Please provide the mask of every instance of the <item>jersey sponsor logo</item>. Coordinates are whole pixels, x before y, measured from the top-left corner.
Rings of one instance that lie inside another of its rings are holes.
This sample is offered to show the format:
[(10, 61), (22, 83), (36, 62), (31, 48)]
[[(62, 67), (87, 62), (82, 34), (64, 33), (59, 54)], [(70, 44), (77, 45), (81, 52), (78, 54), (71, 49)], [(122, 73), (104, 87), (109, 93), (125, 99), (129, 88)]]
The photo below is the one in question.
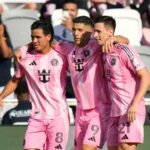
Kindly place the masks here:
[(86, 49), (88, 50), (84, 50), (84, 56), (86, 57), (90, 55), (90, 50)]
[(38, 70), (39, 80), (44, 83), (48, 82), (50, 79), (50, 70), (46, 71), (44, 68), (42, 71)]
[(57, 66), (58, 64), (58, 60), (54, 58), (54, 59), (51, 60), (51, 65), (53, 66)]
[(32, 66), (37, 65), (34, 59), (29, 65)]
[(94, 136), (92, 137), (91, 137), (87, 140), (91, 141), (96, 142), (96, 140)]
[(122, 140), (126, 140), (129, 139), (127, 135), (125, 135), (127, 134), (123, 135)]
[(82, 59), (79, 59), (75, 60), (75, 70), (80, 72), (81, 71), (84, 69), (83, 65), (83, 61), (85, 60)]
[(62, 149), (62, 148), (61, 144), (59, 144), (54, 148), (57, 149)]

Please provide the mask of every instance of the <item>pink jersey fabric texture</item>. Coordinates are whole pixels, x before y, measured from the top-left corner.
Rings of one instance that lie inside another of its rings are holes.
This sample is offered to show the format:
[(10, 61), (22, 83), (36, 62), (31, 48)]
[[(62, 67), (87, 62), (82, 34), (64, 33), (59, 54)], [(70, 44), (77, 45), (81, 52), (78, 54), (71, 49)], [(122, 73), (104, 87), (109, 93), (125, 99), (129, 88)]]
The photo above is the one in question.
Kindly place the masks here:
[[(132, 48), (130, 48), (126, 45), (119, 45), (119, 44), (115, 46), (113, 51), (109, 54), (104, 54), (103, 57), (104, 66), (106, 79), (107, 79), (108, 83), (109, 90), (112, 102), (111, 115), (113, 117), (122, 115), (126, 113), (139, 87), (139, 79), (136, 74), (136, 70), (137, 71), (145, 67), (145, 66), (140, 57), (138, 53)], [(142, 99), (138, 110), (140, 111), (144, 111), (145, 109), (144, 103), (144, 99)]]
[(66, 71), (68, 66), (67, 63), (66, 57), (65, 57), (61, 54), (57, 53), (55, 50), (51, 49), (49, 53), (45, 55), (42, 55), (33, 50), (31, 53), (27, 52), (26, 47), (21, 47), (22, 55), (21, 63), (18, 68), (16, 73), (15, 76), (19, 78), (23, 76), (23, 74), (25, 75), (29, 89), (30, 93), (30, 99), (32, 103), (32, 108), (31, 117), (35, 119), (52, 119), (58, 116), (68, 108), (66, 101), (65, 91), (66, 83)]
[(96, 108), (94, 107), (100, 107), (101, 104), (110, 104), (109, 98), (107, 96), (105, 92), (107, 89), (106, 84), (104, 80), (103, 73), (103, 69), (101, 61), (101, 53), (98, 45), (95, 40), (90, 40), (86, 46), (81, 48), (73, 44), (65, 42), (60, 44), (56, 45), (55, 49), (61, 53), (65, 54), (68, 58), (69, 70), (72, 78), (72, 82), (77, 102), (77, 107), (84, 110)]

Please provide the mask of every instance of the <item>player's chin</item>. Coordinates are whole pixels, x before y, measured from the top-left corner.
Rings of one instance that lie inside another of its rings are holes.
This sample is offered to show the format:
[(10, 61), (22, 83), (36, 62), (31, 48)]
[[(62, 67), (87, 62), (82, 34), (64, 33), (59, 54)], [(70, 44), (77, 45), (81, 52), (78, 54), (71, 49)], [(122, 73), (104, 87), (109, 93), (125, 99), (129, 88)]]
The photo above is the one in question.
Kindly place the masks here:
[(80, 45), (81, 42), (79, 41), (81, 40), (75, 39), (75, 43), (78, 45)]
[(98, 39), (96, 39), (97, 43), (100, 45), (102, 45), (102, 41)]
[(37, 47), (35, 47), (35, 49), (37, 52), (41, 52), (41, 48)]
[(42, 49), (38, 46), (34, 46), (34, 48), (37, 50), (35, 51), (40, 51)]

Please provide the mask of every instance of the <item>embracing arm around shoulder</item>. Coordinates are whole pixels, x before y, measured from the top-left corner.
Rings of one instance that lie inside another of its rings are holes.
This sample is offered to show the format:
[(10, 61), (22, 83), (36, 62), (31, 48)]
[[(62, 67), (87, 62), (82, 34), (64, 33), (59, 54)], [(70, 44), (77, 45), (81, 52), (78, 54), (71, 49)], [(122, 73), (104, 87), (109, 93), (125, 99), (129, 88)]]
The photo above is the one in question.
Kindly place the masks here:
[(133, 122), (136, 118), (136, 113), (138, 109), (139, 104), (142, 98), (143, 98), (147, 91), (150, 85), (150, 75), (147, 69), (146, 68), (142, 68), (144, 69), (140, 69), (138, 72), (137, 70), (137, 74), (140, 80), (140, 83), (139, 88), (132, 102), (132, 105), (129, 107), (128, 112), (128, 120), (129, 122)]
[(112, 36), (106, 40), (104, 44), (102, 49), (103, 51), (104, 52), (109, 53), (107, 52), (111, 52), (112, 48), (113, 48), (115, 43), (126, 44), (127, 44), (128, 46), (129, 42), (128, 38), (125, 37), (120, 35), (114, 35), (116, 36)]
[(125, 37), (120, 35), (116, 35), (112, 37), (114, 39), (114, 43), (127, 44), (128, 46), (129, 42), (128, 38)]

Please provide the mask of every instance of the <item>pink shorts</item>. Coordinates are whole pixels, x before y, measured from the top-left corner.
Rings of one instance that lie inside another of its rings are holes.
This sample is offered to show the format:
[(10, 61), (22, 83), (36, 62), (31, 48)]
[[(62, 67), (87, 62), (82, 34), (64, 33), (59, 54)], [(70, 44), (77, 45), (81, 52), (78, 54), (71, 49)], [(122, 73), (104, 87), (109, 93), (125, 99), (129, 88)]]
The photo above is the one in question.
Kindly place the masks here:
[(103, 145), (104, 143), (101, 142), (105, 142), (104, 138), (103, 138), (106, 133), (101, 131), (107, 131), (102, 129), (103, 126), (101, 125), (104, 119), (101, 119), (100, 112), (100, 108), (93, 109), (87, 110), (82, 110), (78, 108), (77, 107), (76, 114), (75, 131), (75, 150), (80, 150), (82, 149), (82, 145), (85, 144), (95, 147), (99, 147)]
[(39, 119), (39, 120), (30, 118), (29, 123), (25, 136), (24, 149), (35, 148), (33, 149), (48, 150), (59, 149), (66, 150), (67, 140), (68, 140), (69, 126), (69, 121), (68, 114), (65, 112), (58, 117), (55, 117), (55, 119), (43, 120)]
[(134, 122), (130, 123), (127, 121), (127, 116), (125, 113), (125, 115), (118, 117), (111, 117), (109, 124), (108, 131), (108, 136), (107, 145), (110, 146), (118, 146), (119, 143), (136, 143), (138, 144), (143, 143), (144, 139), (144, 128), (145, 114), (138, 114), (136, 120)]

